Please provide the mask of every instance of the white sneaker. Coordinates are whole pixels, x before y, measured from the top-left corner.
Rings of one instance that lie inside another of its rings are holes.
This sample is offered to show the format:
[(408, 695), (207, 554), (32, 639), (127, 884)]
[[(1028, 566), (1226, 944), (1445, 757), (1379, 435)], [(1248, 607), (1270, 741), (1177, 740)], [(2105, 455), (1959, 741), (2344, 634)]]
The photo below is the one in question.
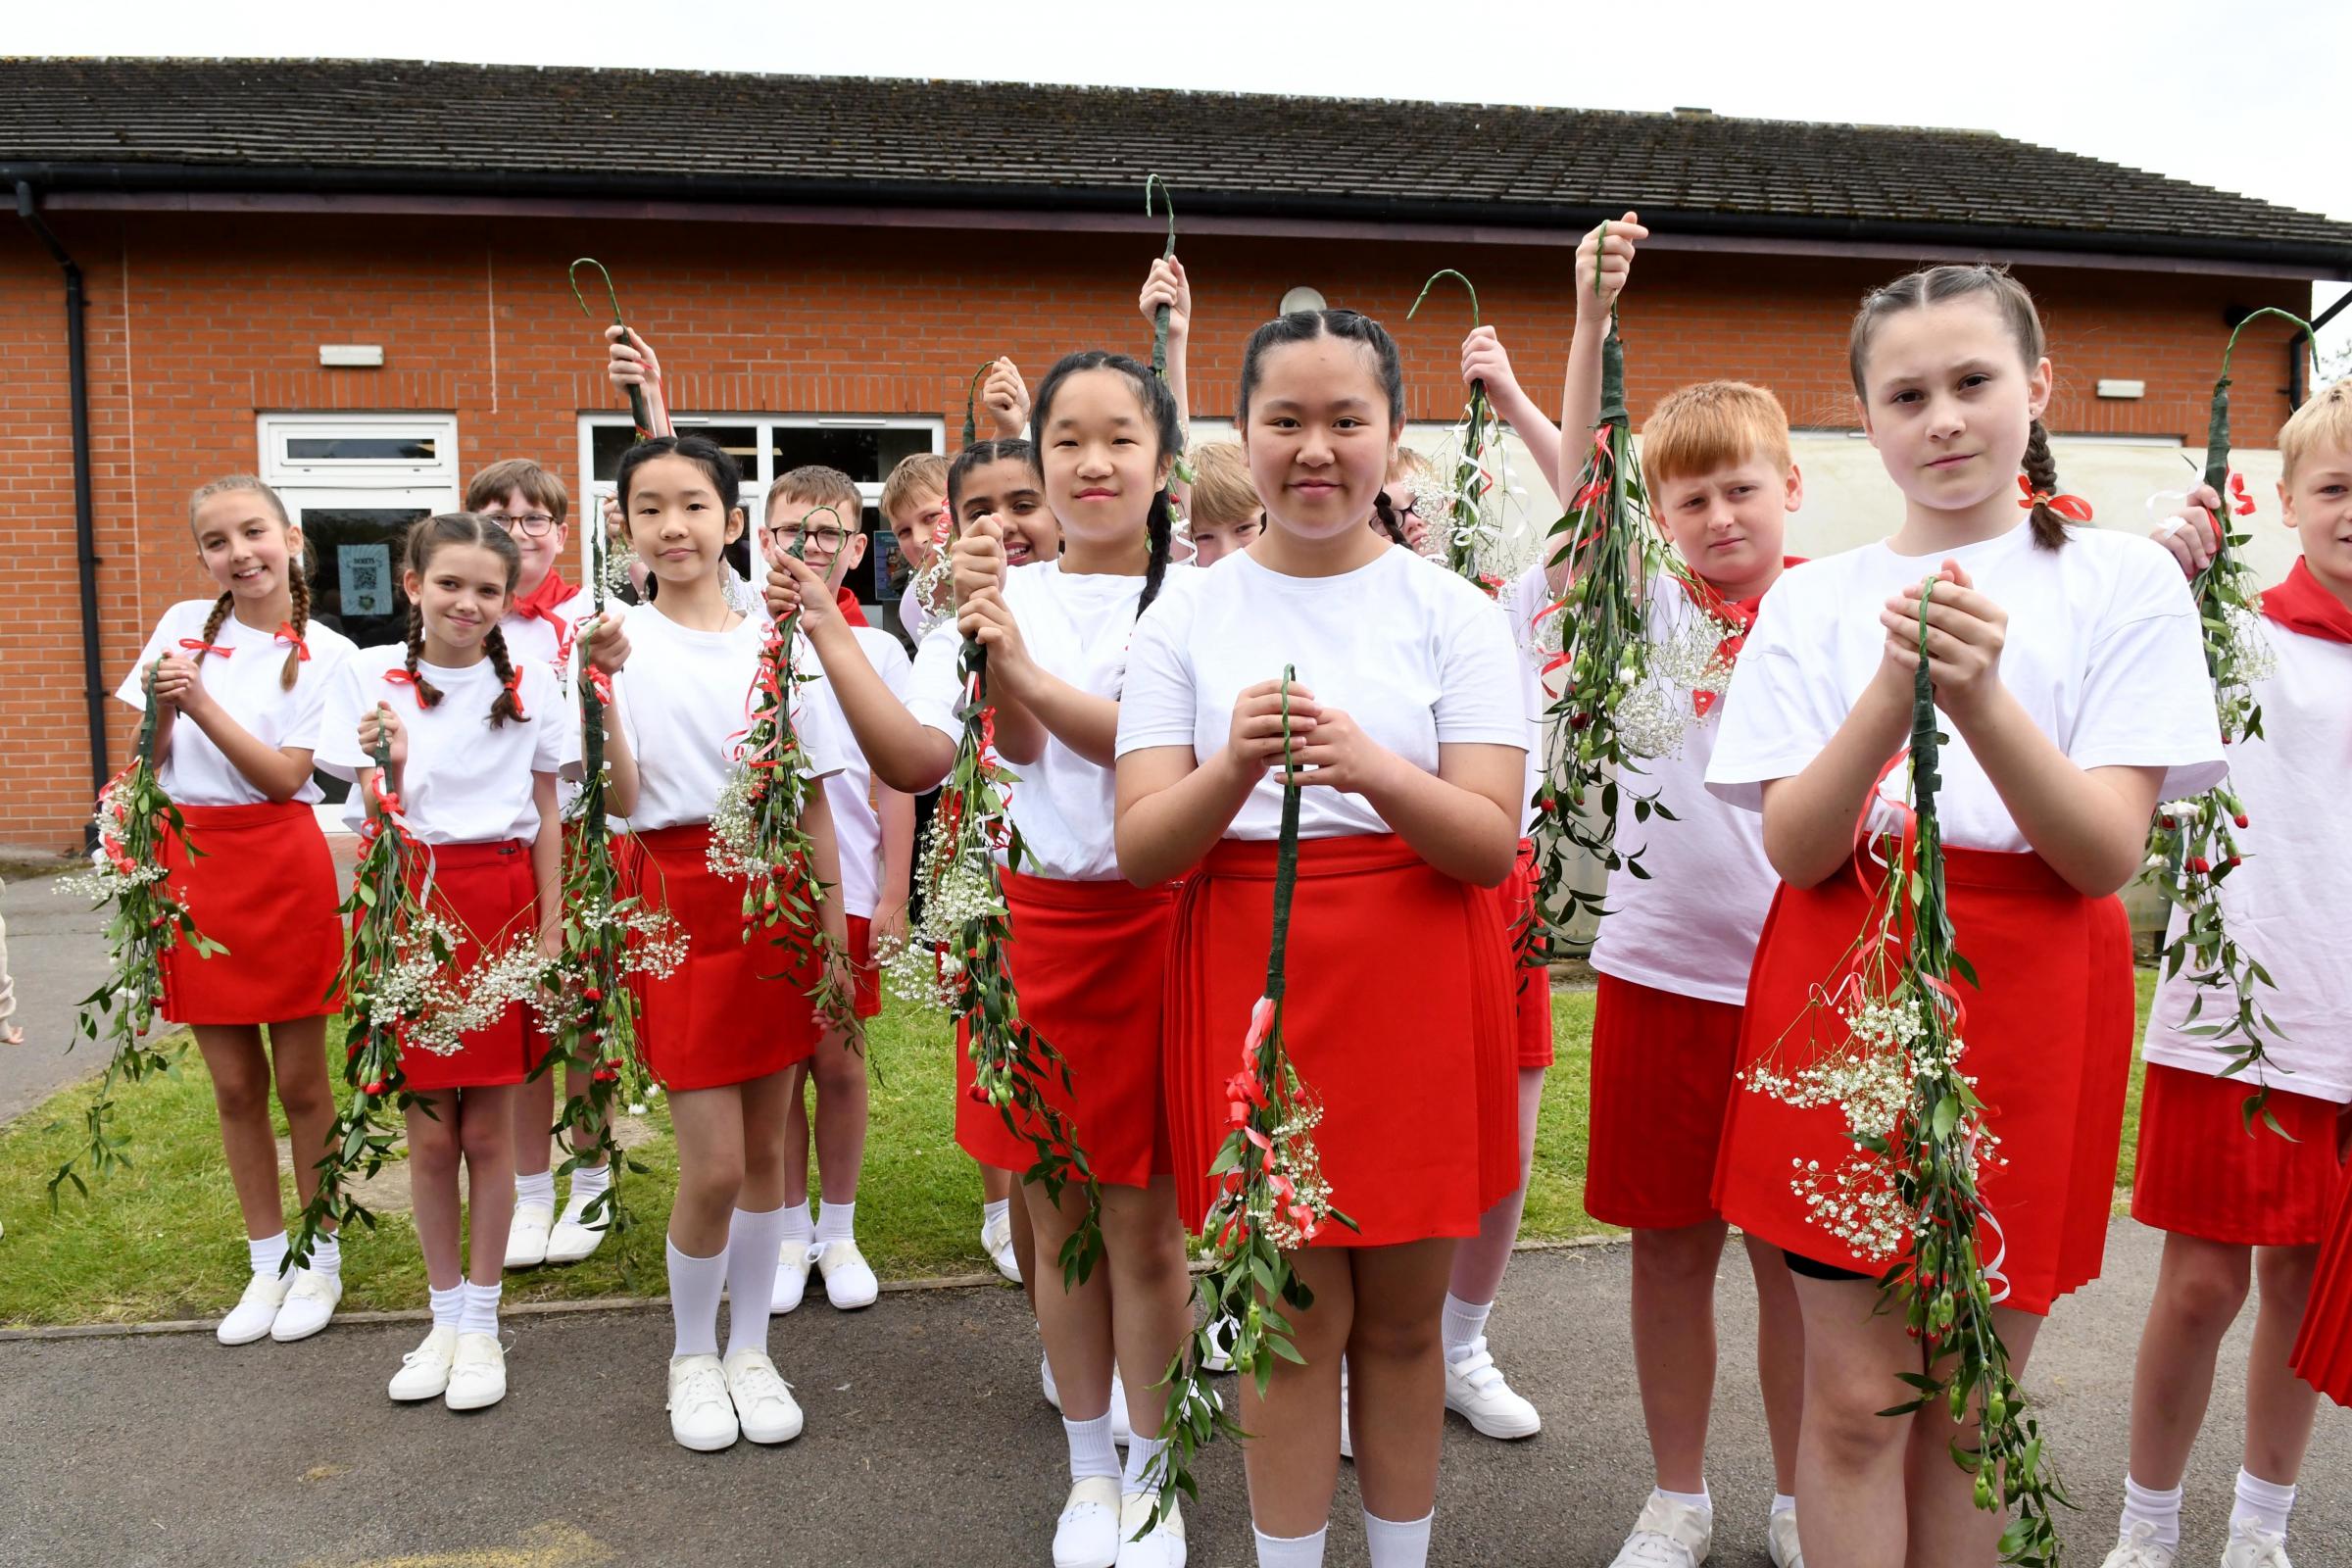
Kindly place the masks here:
[(727, 1392), (734, 1408), (742, 1436), (757, 1444), (771, 1445), (785, 1443), (800, 1435), (804, 1426), (804, 1414), (769, 1355), (749, 1349), (735, 1352), (722, 1363)]
[(1484, 1336), (1473, 1342), (1458, 1359), (1447, 1358), (1446, 1366), (1445, 1407), (1465, 1417), (1475, 1430), (1491, 1438), (1509, 1441), (1531, 1437), (1541, 1430), (1541, 1417), (1531, 1402), (1511, 1390), (1487, 1348)]
[(1354, 1457), (1352, 1447), (1349, 1407), (1349, 1379), (1346, 1361), (1343, 1360), (1340, 1396), (1340, 1415), (1339, 1449), (1343, 1460), (1352, 1461)]
[(738, 1439), (741, 1427), (729, 1394), (727, 1377), (719, 1357), (712, 1353), (672, 1357), (669, 1366), (667, 1406), (675, 1442), (695, 1451), (719, 1451), (732, 1446)]
[(513, 1215), (507, 1244), (504, 1267), (510, 1270), (539, 1266), (547, 1261), (554, 1212), (552, 1205), (536, 1201), (517, 1202)]
[(222, 1346), (240, 1346), (256, 1342), (269, 1335), (275, 1318), (292, 1287), (292, 1273), (251, 1274), (238, 1302), (221, 1320), (216, 1329), (216, 1338)]
[(2134, 1523), (2103, 1562), (2102, 1568), (2176, 1568), (2178, 1548), (2161, 1544), (2156, 1538), (2156, 1527), (2144, 1519)]
[(1053, 1544), (1054, 1568), (1115, 1568), (1120, 1553), (1121, 1485), (1118, 1477), (1091, 1477), (1075, 1482), (1057, 1519)]
[(1203, 1362), (1203, 1371), (1211, 1375), (1219, 1375), (1232, 1371), (1231, 1349), (1239, 1331), (1239, 1324), (1230, 1317), (1219, 1317), (1210, 1324), (1208, 1330), (1209, 1350)]
[(1011, 1244), (1009, 1215), (985, 1222), (979, 1237), (984, 1250), (992, 1259), (1000, 1275), (1011, 1284), (1021, 1284), (1019, 1264)]
[(485, 1408), (500, 1402), (508, 1392), (503, 1349), (495, 1336), (474, 1331), (457, 1334), (454, 1359), (448, 1377), (444, 1402), (451, 1411), (462, 1411)]
[(814, 1259), (815, 1267), (823, 1279), (828, 1300), (839, 1310), (858, 1310), (872, 1305), (878, 1298), (878, 1279), (863, 1258), (854, 1239), (825, 1245)]
[(1766, 1544), (1769, 1557), (1774, 1568), (1804, 1568), (1804, 1561), (1798, 1535), (1795, 1510), (1791, 1507), (1775, 1512), (1771, 1515), (1768, 1525)]
[(1159, 1498), (1154, 1493), (1130, 1493), (1122, 1495), (1118, 1529), (1119, 1541), (1115, 1568), (1186, 1568), (1188, 1548), (1180, 1502), (1158, 1525), (1140, 1535), (1152, 1519)]
[(610, 1200), (608, 1197), (603, 1216), (592, 1225), (583, 1217), (591, 1199), (575, 1194), (568, 1199), (546, 1243), (544, 1260), (550, 1264), (570, 1264), (585, 1260), (596, 1251), (609, 1232)]
[(816, 1251), (809, 1244), (787, 1240), (781, 1246), (771, 1302), (771, 1316), (786, 1314), (796, 1309), (803, 1301), (809, 1273)]
[(1711, 1547), (1711, 1514), (1662, 1495), (1653, 1490), (1632, 1532), (1612, 1563), (1610, 1568), (1694, 1568), (1707, 1560)]
[(454, 1327), (434, 1325), (416, 1348), (404, 1355), (401, 1371), (392, 1378), (387, 1391), (394, 1401), (415, 1402), (442, 1396), (447, 1389), (457, 1348), (458, 1334)]
[(1041, 1354), (1041, 1385), (1044, 1397), (1051, 1407), (1059, 1412), (1062, 1407), (1057, 1386), (1053, 1373), (1050, 1358)]
[(2230, 1541), (2221, 1558), (2221, 1568), (2292, 1568), (2284, 1547), (2284, 1537), (2237, 1520), (2231, 1524)]
[(297, 1272), (294, 1281), (272, 1322), (270, 1337), (278, 1343), (294, 1343), (316, 1335), (328, 1324), (343, 1289), (339, 1273), (325, 1273), (304, 1268)]

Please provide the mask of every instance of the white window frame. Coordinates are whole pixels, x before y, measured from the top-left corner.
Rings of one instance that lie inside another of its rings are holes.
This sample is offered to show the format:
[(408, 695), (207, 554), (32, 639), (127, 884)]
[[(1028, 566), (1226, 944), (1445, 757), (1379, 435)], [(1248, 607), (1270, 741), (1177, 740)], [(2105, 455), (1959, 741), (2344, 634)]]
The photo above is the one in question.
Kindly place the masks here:
[[(462, 488), (457, 420), (454, 415), (384, 413), (353, 414), (278, 413), (259, 415), (257, 424), (262, 476), (273, 486), (348, 490)], [(286, 455), (293, 439), (423, 435), (433, 440), (437, 456), (430, 460), (298, 460)]]

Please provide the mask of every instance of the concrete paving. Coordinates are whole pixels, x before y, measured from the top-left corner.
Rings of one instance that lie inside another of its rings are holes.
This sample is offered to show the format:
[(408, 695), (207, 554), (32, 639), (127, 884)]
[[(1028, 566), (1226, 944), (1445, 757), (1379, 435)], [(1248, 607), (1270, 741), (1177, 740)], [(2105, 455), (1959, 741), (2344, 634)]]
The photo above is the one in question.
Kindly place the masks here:
[(85, 1040), (75, 1045), (75, 1021), (81, 1000), (99, 985), (107, 973), (102, 918), (91, 909), (88, 898), (66, 891), (62, 876), (44, 876), (10, 881), (0, 888), (0, 916), (6, 919), (9, 963), (18, 996), (17, 1019), (27, 1037), (22, 1047), (0, 1046), (0, 1123), (4, 1123), (65, 1086), (103, 1070), (107, 1054), (100, 1045)]
[[(1038, 1396), (1036, 1342), (1017, 1292), (985, 1288), (890, 1293), (869, 1312), (845, 1316), (816, 1300), (773, 1324), (772, 1348), (808, 1411), (808, 1432), (791, 1446), (698, 1456), (671, 1444), (662, 1403), (669, 1323), (660, 1307), (509, 1317), (511, 1396), (475, 1416), (389, 1403), (382, 1385), (422, 1331), (416, 1323), (344, 1324), (302, 1346), (221, 1349), (205, 1334), (0, 1341), (0, 1563), (53, 1568), (231, 1564), (255, 1568), (583, 1568), (595, 1564), (1042, 1564), (1066, 1479), (1059, 1425)], [(1505, 1446), (1449, 1420), (1432, 1564), (1606, 1565), (1649, 1484), (1637, 1391), (1628, 1365), (1628, 1252), (1613, 1246), (1523, 1253), (1506, 1285), (1491, 1337), (1501, 1363), (1547, 1419), (1540, 1437)], [(2080, 1510), (2065, 1524), (2069, 1562), (2094, 1568), (2115, 1539), (2134, 1342), (2159, 1250), (2155, 1236), (2118, 1220), (2104, 1281), (2064, 1305), (2042, 1340), (2031, 1381)], [(1723, 1270), (1723, 1369), (1711, 1472), (1718, 1521), (1716, 1568), (1765, 1568), (1759, 1531), (1772, 1487), (1749, 1357), (1754, 1309), (1742, 1263)], [(2187, 1566), (2217, 1561), (2242, 1435), (2242, 1366), (2250, 1316), (2232, 1336), (2187, 1490)], [(2324, 1409), (2289, 1543), (2303, 1568), (2352, 1562), (2352, 1417)], [(1252, 1561), (1238, 1454), (1222, 1445), (1202, 1468), (1203, 1502), (1192, 1516), (1193, 1564), (1216, 1568)], [(1345, 1472), (1327, 1560), (1335, 1568), (1364, 1564), (1357, 1501)]]

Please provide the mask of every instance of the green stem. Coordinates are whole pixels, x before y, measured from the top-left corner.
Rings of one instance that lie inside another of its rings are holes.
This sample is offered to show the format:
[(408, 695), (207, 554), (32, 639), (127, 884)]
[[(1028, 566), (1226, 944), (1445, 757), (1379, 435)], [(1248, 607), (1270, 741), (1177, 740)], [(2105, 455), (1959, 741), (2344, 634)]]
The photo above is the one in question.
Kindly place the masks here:
[[(626, 329), (611, 274), (601, 262), (591, 257), (582, 257), (571, 262), (567, 274), (572, 293), (583, 314), (593, 320), (597, 318), (584, 299), (577, 280), (577, 270), (583, 266), (593, 266), (603, 278), (612, 313), (612, 324), (623, 328), (625, 340)], [(633, 421), (641, 439), (651, 434), (652, 428), (649, 408), (641, 385), (631, 384), (627, 389), (627, 397)]]
[(1281, 690), (1285, 778), (1274, 895), (1274, 907), (1265, 995), (1278, 1003), (1284, 994), (1287, 940), (1296, 888), (1300, 815), (1300, 786), (1294, 782), (1293, 734), (1290, 710), (1291, 687), (1296, 678), (1295, 666), (1286, 665)]
[[(1155, 172), (1147, 175), (1146, 210), (1148, 218), (1153, 211), (1153, 195), (1155, 190), (1166, 215), (1167, 228), (1162, 260), (1172, 260), (1175, 253), (1175, 218), (1172, 199), (1165, 182)], [(1169, 306), (1161, 305), (1154, 311), (1151, 368), (1154, 375), (1165, 379), (1170, 315)]]
[(974, 371), (967, 385), (967, 396), (961, 431), (961, 444), (963, 448), (969, 448), (977, 443), (976, 403), (978, 391), (983, 380), (994, 367), (993, 360)]

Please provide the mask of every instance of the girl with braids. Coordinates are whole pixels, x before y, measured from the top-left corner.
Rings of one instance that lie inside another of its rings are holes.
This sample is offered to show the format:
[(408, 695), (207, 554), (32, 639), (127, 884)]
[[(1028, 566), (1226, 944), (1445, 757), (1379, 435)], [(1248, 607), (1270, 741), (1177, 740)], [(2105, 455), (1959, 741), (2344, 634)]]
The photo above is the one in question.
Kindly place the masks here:
[[(466, 976), (530, 944), (544, 959), (561, 950), (559, 773), (579, 761), (578, 720), (544, 663), (513, 661), (499, 624), (514, 600), (520, 556), (506, 530), (478, 514), (460, 512), (422, 518), (408, 533), (404, 588), (411, 605), (408, 640), (357, 652), (329, 700), (319, 754), (321, 766), (357, 781), (351, 812), (382, 813), (384, 793), (396, 799), (409, 832), (430, 851), (431, 902), (456, 930), (456, 969)], [(482, 1408), (503, 1398), (507, 1384), (496, 1317), (514, 1200), (514, 1102), (531, 1065), (522, 1004), (516, 1002), (446, 1054), (416, 1048), (404, 1052), (401, 1068), (415, 1100), (405, 1111), (416, 1226), (426, 1265), (434, 1327), (389, 1384), (395, 1401), (444, 1397), (451, 1409)], [(469, 1211), (470, 1248), (461, 1263), (460, 1161)], [(377, 782), (379, 746), (390, 765)]]
[[(2067, 524), (2042, 420), (2053, 383), (2040, 322), (2026, 289), (1997, 268), (1943, 265), (1869, 294), (1853, 323), (1848, 360), (1863, 427), (1906, 502), (1901, 525), (1886, 541), (1788, 568), (1776, 582), (1739, 658), (1705, 781), (1720, 799), (1762, 813), (1764, 852), (1781, 878), (1750, 976), (1739, 1054), (1742, 1071), (1796, 1072), (1836, 1046), (1842, 1021), (1808, 1004), (1843, 968), (1885, 873), (1856, 848), (1857, 824), (1898, 829), (1916, 676), (1924, 578), (1937, 579), (1926, 616), (1926, 655), (1945, 734), (1937, 803), (1955, 946), (1975, 974), (1963, 987), (1965, 1064), (1998, 1143), (1982, 1160), (1983, 1261), (2012, 1369), (2020, 1378), (2052, 1303), (2099, 1273), (2116, 1167), (2133, 1015), (2130, 931), (2116, 892), (2138, 870), (2155, 801), (2199, 792), (2223, 776), (2224, 754), (2191, 602), (2178, 567), (2149, 539)], [(1714, 1185), (1722, 1217), (1787, 1251), (1799, 1302), (1806, 1360), (1795, 1492), (1809, 1568), (1990, 1561), (2003, 1521), (1973, 1503), (1974, 1478), (1949, 1458), (1977, 1439), (1936, 1404), (1899, 1417), (1877, 1413), (1914, 1396), (1897, 1376), (1921, 1368), (1901, 1313), (1873, 1312), (1883, 1266), (1815, 1219), (1792, 1169), (1837, 1170), (1852, 1149), (1843, 1105), (1801, 1107), (1751, 1088), (1732, 1096)]]
[[(1456, 1244), (1519, 1180), (1510, 980), (1493, 889), (1513, 869), (1532, 714), (1506, 623), (1481, 589), (1392, 545), (1370, 525), (1405, 420), (1396, 345), (1377, 322), (1349, 311), (1296, 313), (1258, 327), (1246, 349), (1238, 404), (1244, 446), (1270, 523), (1255, 541), (1199, 573), (1200, 589), (1161, 597), (1137, 626), (1119, 716), (1116, 839), (1120, 871), (1141, 887), (1186, 875), (1169, 964), (1165, 1046), (1170, 1133), (1184, 1221), (1198, 1229), (1210, 1203), (1209, 1166), (1229, 1128), (1227, 1084), (1262, 991), (1285, 783), (1301, 785), (1297, 899), (1290, 926), (1283, 1028), (1298, 1072), (1324, 1107), (1314, 1137), (1333, 1201), (1358, 1228), (1329, 1225), (1292, 1259), (1314, 1303), (1291, 1318), (1301, 1362), (1278, 1361), (1264, 1396), (1246, 1378), (1238, 1392), (1258, 1562), (1266, 1568), (1312, 1568), (1321, 1562), (1340, 1455), (1343, 1355), (1349, 1371), (1351, 1428), (1373, 1568), (1419, 1568), (1429, 1554), (1446, 1392), (1440, 1316)], [(1380, 933), (1410, 933), (1412, 963), (1403, 967)]]
[(201, 930), (227, 950), (205, 956), (182, 943), (164, 952), (164, 1017), (191, 1027), (213, 1083), (229, 1173), (247, 1228), (252, 1279), (216, 1335), (223, 1345), (301, 1340), (324, 1328), (341, 1294), (338, 1243), (329, 1235), (317, 1244), (308, 1266), (289, 1277), (282, 1269), (287, 1248), (270, 1105), (272, 1071), (289, 1129), (298, 1194), (307, 1204), (335, 1110), (324, 1056), (325, 1016), (333, 1010), (342, 945), (333, 863), (312, 806), (321, 798), (311, 772), (326, 694), (354, 650), (335, 630), (310, 624), (302, 538), (273, 490), (252, 475), (231, 475), (198, 489), (189, 508), (200, 562), (221, 590), (216, 600), (178, 603), (166, 612), (117, 697), (143, 710), (151, 672), (159, 709), (156, 746), (162, 784), (181, 809), (195, 858), (167, 835), (167, 875)]

